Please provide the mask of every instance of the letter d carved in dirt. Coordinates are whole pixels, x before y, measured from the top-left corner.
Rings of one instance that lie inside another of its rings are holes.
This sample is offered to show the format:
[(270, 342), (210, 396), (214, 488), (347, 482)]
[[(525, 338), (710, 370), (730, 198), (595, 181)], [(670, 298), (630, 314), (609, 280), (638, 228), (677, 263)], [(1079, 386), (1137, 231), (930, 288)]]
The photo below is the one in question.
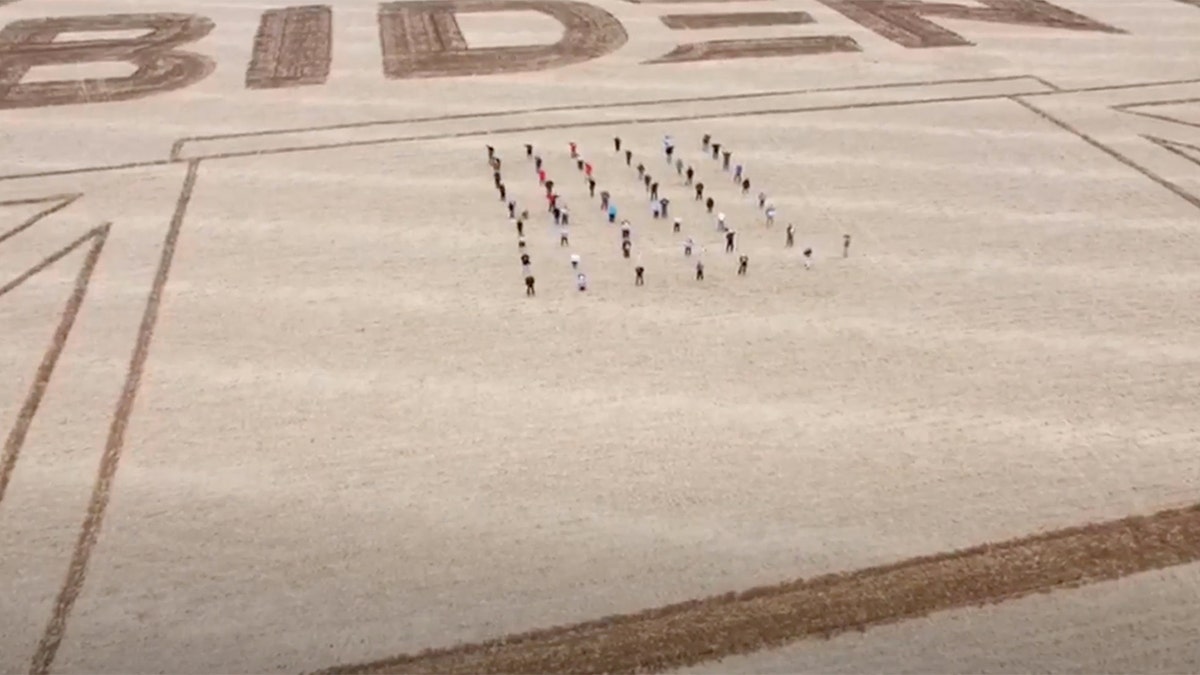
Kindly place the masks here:
[[(613, 52), (626, 43), (628, 36), (620, 22), (608, 12), (583, 2), (535, 0), (426, 0), (413, 2), (394, 2), (382, 4), (379, 11), (379, 24), (383, 53), (383, 68), (386, 78), (394, 79), (479, 75), (542, 70), (584, 62)], [(501, 12), (507, 11), (537, 11), (551, 16), (564, 26), (564, 34), (557, 43), (550, 45), (500, 47), (473, 49), (468, 47), (455, 18), (458, 13)]]
[[(63, 17), (16, 21), (0, 30), (0, 109), (25, 108), (135, 99), (188, 86), (205, 78), (214, 68), (213, 61), (199, 54), (177, 50), (176, 46), (200, 39), (212, 30), (213, 24), (209, 19), (195, 15), (166, 13)], [(27, 73), (36, 66), (97, 63), (98, 62), (125, 62), (136, 66), (135, 73), (126, 77), (22, 83)], [(63, 33), (86, 33), (116, 30), (147, 30), (146, 34), (131, 38), (54, 41)]]

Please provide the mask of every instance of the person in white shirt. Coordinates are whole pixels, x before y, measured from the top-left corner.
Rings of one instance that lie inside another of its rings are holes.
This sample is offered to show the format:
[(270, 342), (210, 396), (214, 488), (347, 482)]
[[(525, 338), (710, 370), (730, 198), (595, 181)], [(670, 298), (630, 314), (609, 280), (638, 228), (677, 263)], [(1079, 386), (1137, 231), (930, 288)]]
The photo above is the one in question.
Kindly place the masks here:
[(587, 290), (587, 276), (583, 273), (579, 273), (576, 278), (578, 290), (582, 292)]
[(717, 231), (723, 232), (728, 229), (726, 223), (726, 217), (724, 213), (719, 213), (717, 219)]
[(573, 253), (570, 257), (570, 263), (573, 270), (578, 270), (581, 262), (581, 255)]

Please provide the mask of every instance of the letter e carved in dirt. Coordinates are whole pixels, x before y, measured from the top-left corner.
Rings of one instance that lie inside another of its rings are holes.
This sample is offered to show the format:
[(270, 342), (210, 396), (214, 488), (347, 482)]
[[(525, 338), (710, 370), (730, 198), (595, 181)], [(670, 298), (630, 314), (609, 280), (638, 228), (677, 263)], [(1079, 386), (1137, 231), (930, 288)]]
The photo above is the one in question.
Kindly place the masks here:
[(1120, 34), (1126, 32), (1041, 0), (977, 0), (985, 7), (976, 7), (940, 2), (923, 2), (908, 0), (819, 0), (820, 2), (889, 40), (909, 48), (968, 46), (971, 42), (925, 18), (926, 16), (962, 20), (1035, 26), (1080, 31), (1091, 31)]
[[(0, 31), (0, 109), (26, 108), (135, 99), (188, 86), (206, 78), (215, 68), (213, 61), (205, 56), (176, 49), (179, 45), (201, 39), (213, 29), (213, 23), (209, 19), (195, 15), (161, 13), (62, 17), (15, 21)], [(126, 77), (22, 83), (27, 73), (36, 66), (97, 63), (100, 62), (126, 62), (136, 66), (135, 73)], [(145, 29), (145, 34), (131, 38), (55, 41), (60, 34)]]
[[(391, 2), (380, 5), (379, 22), (385, 76), (390, 79), (421, 78), (479, 75), (542, 70), (584, 62), (613, 52), (626, 43), (628, 36), (622, 24), (608, 12), (583, 2), (535, 0), (423, 0), (412, 2)], [(518, 46), (472, 49), (468, 47), (455, 18), (457, 13), (535, 11), (549, 15), (561, 23), (565, 29), (562, 38), (553, 45)]]

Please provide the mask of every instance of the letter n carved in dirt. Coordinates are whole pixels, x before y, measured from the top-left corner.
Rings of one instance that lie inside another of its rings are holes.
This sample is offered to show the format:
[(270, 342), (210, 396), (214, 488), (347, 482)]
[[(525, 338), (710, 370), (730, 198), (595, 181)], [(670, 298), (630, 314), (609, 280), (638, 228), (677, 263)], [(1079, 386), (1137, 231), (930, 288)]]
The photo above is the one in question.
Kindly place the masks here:
[(964, 46), (973, 44), (955, 33), (928, 20), (926, 16), (962, 20), (1034, 26), (1080, 31), (1092, 31), (1108, 33), (1122, 33), (1126, 32), (1041, 0), (976, 0), (985, 7), (976, 7), (940, 2), (923, 2), (907, 0), (818, 0), (826, 5), (885, 38), (909, 48)]
[[(58, 17), (17, 21), (0, 30), (0, 109), (25, 108), (133, 99), (186, 87), (207, 77), (216, 66), (205, 56), (176, 49), (179, 45), (201, 39), (213, 29), (213, 23), (206, 18), (194, 15), (164, 13)], [(115, 62), (131, 63), (137, 70), (127, 77), (21, 83), (27, 73), (36, 66)], [(62, 34), (145, 29), (145, 34), (130, 38), (55, 41)]]
[[(379, 20), (385, 76), (390, 79), (420, 78), (477, 75), (543, 70), (587, 61), (618, 50), (628, 39), (627, 33), (619, 21), (606, 11), (582, 2), (535, 0), (424, 0), (413, 2), (393, 2), (380, 5)], [(565, 29), (562, 38), (553, 45), (497, 47), (474, 49), (468, 47), (455, 18), (457, 13), (535, 11), (549, 15), (561, 23)]]

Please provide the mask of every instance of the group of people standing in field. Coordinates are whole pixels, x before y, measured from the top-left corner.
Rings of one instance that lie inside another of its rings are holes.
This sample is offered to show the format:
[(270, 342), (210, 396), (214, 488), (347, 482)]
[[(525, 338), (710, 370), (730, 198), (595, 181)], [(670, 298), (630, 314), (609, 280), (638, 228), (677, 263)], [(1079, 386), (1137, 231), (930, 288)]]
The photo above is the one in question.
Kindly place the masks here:
[[(524, 228), (530, 217), (529, 209), (518, 210), (517, 202), (509, 196), (502, 172), (502, 163), (493, 146), (487, 145), (488, 162), (493, 171), (494, 185), (507, 209), (510, 224), (517, 231), (518, 249), (527, 297), (536, 296), (536, 281), (527, 247)], [(556, 184), (532, 144), (524, 144), (526, 158), (532, 165), (540, 185), (544, 189), (547, 212), (557, 230), (560, 248), (570, 248), (570, 209), (555, 189)], [(699, 181), (697, 171), (677, 156), (673, 136), (663, 137), (663, 154), (669, 170), (673, 169), (686, 186), (692, 187), (697, 201), (701, 201), (707, 213), (713, 214), (717, 204), (711, 194), (705, 196), (705, 185)], [(669, 220), (674, 234), (682, 234), (683, 224), (681, 217), (671, 218), (671, 200), (659, 192), (660, 184), (640, 161), (636, 167), (638, 181), (649, 197), (651, 217), (656, 220)], [(752, 184), (744, 165), (733, 161), (733, 153), (706, 133), (701, 140), (701, 149), (720, 165), (721, 171), (730, 175), (743, 195), (750, 195)], [(590, 198), (597, 198), (597, 181), (593, 164), (584, 158), (577, 143), (569, 142), (568, 147), (571, 159), (582, 177)], [(738, 232), (729, 225), (723, 212), (716, 212), (714, 220), (715, 229), (723, 236), (726, 254), (736, 253)], [(705, 277), (704, 262), (692, 237), (686, 236), (683, 245), (683, 257), (694, 260), (695, 280), (702, 281)], [(599, 208), (610, 225), (618, 223), (619, 207), (608, 190), (599, 190)], [(572, 252), (569, 259), (577, 290), (584, 293), (588, 288), (588, 279), (579, 254)], [(633, 248), (632, 225), (629, 218), (620, 220), (620, 243), (622, 258), (631, 258)], [(778, 213), (764, 191), (757, 194), (757, 205), (768, 228), (774, 225)], [(633, 168), (634, 152), (624, 146), (621, 137), (613, 137), (613, 150), (620, 157), (622, 153), (627, 167)], [(634, 267), (634, 285), (645, 285), (645, 268), (639, 258)], [(737, 258), (737, 276), (748, 274), (749, 256), (740, 253)], [(795, 227), (790, 223), (786, 226), (784, 247), (795, 247)], [(813, 250), (806, 247), (802, 253), (805, 269), (811, 269)], [(847, 233), (843, 238), (843, 257), (848, 257), (851, 238)]]

